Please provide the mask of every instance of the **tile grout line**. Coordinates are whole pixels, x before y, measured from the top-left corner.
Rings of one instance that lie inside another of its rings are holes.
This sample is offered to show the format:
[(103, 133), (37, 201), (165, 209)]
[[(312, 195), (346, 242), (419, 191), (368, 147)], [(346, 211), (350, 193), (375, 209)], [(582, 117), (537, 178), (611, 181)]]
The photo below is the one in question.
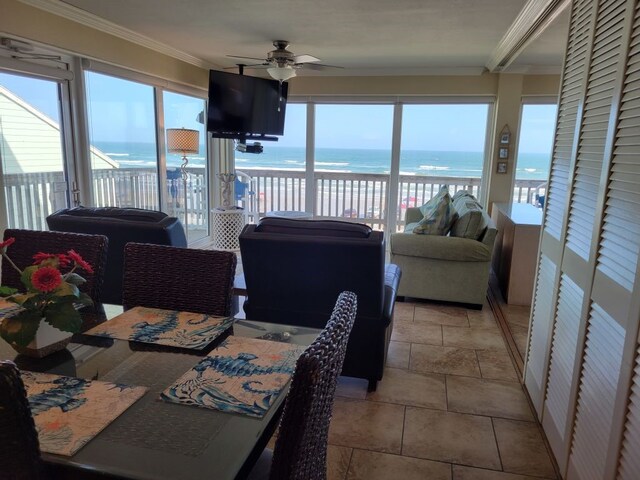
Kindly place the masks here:
[(405, 428), (406, 418), (407, 407), (408, 406), (404, 405), (403, 412), (403, 418), (402, 429), (401, 438), (400, 449), (400, 453), (401, 457), (403, 455), (404, 439)]
[(349, 476), (351, 464), (352, 462), (355, 449), (356, 448), (351, 448), (351, 452), (349, 458), (348, 465), (347, 463), (347, 468), (343, 477), (343, 480), (347, 480), (348, 476)]
[(490, 417), (491, 421), (492, 429), (494, 435), (494, 439), (496, 447), (496, 451), (497, 451), (501, 469), (504, 473), (504, 466), (503, 464), (500, 450), (496, 432), (495, 428), (494, 419), (493, 417)]

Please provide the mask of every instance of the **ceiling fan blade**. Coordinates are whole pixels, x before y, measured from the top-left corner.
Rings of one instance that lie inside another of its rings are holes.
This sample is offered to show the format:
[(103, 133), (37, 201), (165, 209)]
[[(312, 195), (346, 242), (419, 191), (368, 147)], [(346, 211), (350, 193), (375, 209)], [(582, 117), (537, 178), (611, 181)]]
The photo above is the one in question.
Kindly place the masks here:
[(231, 58), (244, 59), (248, 59), (252, 60), (263, 61), (264, 63), (265, 59), (263, 58), (247, 57), (243, 56), (227, 55), (225, 56)]
[(318, 58), (310, 55), (297, 55), (292, 57), (292, 59), (295, 64), (302, 63), (312, 63), (319, 62), (322, 60)]
[(345, 67), (332, 65), (315, 63), (305, 63), (300, 65), (311, 70), (321, 70), (325, 68), (337, 68), (342, 69)]

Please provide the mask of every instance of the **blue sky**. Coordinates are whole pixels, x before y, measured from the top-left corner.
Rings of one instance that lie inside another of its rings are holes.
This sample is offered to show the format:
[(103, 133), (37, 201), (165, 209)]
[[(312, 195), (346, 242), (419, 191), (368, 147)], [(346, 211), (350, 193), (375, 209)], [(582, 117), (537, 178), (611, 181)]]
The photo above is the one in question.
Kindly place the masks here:
[[(155, 142), (154, 98), (152, 87), (90, 72), (87, 77), (91, 134), (95, 141)], [(402, 148), (406, 150), (482, 151), (484, 147), (488, 105), (405, 105), (403, 109)], [(316, 105), (316, 148), (391, 149), (393, 105)], [(527, 153), (551, 153), (556, 109), (555, 105), (525, 105), (519, 149)], [(0, 83), (56, 121), (59, 117), (55, 83), (0, 73)], [(203, 128), (195, 119), (202, 107), (202, 102), (192, 97), (167, 92), (164, 96), (165, 110), (165, 127)], [(278, 143), (265, 143), (265, 146), (300, 147), (305, 146), (306, 122), (306, 109), (304, 105), (291, 103), (287, 106), (285, 134)]]

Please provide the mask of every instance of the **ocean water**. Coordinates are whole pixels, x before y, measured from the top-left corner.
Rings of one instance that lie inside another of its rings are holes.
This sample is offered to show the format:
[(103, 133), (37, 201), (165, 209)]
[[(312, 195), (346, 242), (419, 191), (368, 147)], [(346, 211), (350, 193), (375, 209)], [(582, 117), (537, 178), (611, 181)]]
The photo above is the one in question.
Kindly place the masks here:
[[(480, 177), (482, 173), (483, 153), (479, 152), (405, 150), (401, 152), (400, 174), (460, 177)], [(315, 154), (316, 170), (340, 172), (389, 174), (391, 159), (391, 150), (317, 148)], [(278, 169), (305, 170), (305, 149), (301, 147), (281, 147), (265, 142), (263, 154), (255, 154), (236, 152), (236, 168)], [(135, 168), (152, 167), (156, 165), (155, 145), (145, 143), (93, 142), (95, 146), (111, 158), (119, 163), (121, 168)], [(518, 161), (516, 177), (520, 179), (547, 180), (550, 156), (546, 154), (532, 153), (522, 153)], [(188, 157), (190, 166), (204, 166), (206, 157), (202, 153)], [(180, 167), (181, 156), (169, 154), (167, 158), (167, 167), (172, 168)], [(204, 144), (199, 151), (204, 152)]]

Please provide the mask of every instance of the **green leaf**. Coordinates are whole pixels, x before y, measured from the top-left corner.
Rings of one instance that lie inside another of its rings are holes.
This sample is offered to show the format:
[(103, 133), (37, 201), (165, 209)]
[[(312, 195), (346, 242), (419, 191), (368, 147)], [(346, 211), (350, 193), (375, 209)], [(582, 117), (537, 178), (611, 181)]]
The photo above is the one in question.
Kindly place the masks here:
[(78, 287), (67, 282), (63, 282), (55, 291), (55, 295), (59, 297), (71, 297), (78, 298), (80, 294)]
[(73, 333), (79, 332), (82, 324), (82, 319), (79, 312), (78, 313), (71, 302), (66, 302), (62, 303), (52, 303), (45, 308), (44, 313), (45, 321), (54, 327), (60, 330)]
[(78, 303), (84, 306), (90, 306), (94, 304), (93, 300), (91, 298), (87, 293), (81, 292), (79, 298), (76, 303)]
[(79, 286), (87, 282), (86, 281), (86, 280), (81, 276), (75, 273), (72, 273), (66, 276), (66, 282), (70, 283), (72, 285)]
[(19, 346), (26, 346), (33, 340), (39, 327), (41, 319), (41, 312), (27, 310), (23, 310), (14, 315), (4, 318), (0, 327), (0, 336), (9, 343), (13, 343)]
[(34, 288), (31, 281), (31, 277), (34, 272), (38, 269), (38, 266), (34, 265), (32, 266), (26, 267), (23, 271), (21, 277), (21, 281), (28, 291), (32, 291), (35, 289)]
[(5, 286), (0, 286), (0, 297), (7, 297), (14, 294), (15, 293), (19, 291), (17, 289)]

